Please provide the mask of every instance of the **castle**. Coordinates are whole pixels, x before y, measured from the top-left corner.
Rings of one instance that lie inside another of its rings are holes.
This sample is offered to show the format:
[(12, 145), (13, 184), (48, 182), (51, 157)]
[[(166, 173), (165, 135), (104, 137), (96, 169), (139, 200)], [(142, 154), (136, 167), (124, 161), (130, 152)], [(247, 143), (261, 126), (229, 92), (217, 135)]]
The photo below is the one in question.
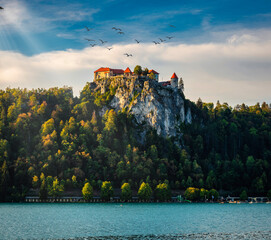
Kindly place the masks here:
[[(112, 77), (117, 76), (129, 77), (136, 76), (130, 69), (131, 68), (127, 67), (126, 70), (118, 69), (113, 69), (106, 67), (102, 67), (94, 71), (94, 81), (95, 81), (99, 79)], [(183, 82), (181, 77), (179, 82), (178, 83), (178, 78), (175, 72), (173, 74), (170, 80), (168, 81), (159, 82), (159, 73), (156, 71), (152, 69), (150, 71), (149, 69), (147, 76), (144, 78), (147, 78), (151, 75), (149, 74), (153, 74), (155, 80), (161, 84), (162, 86), (167, 87), (178, 88), (182, 90), (183, 92)]]

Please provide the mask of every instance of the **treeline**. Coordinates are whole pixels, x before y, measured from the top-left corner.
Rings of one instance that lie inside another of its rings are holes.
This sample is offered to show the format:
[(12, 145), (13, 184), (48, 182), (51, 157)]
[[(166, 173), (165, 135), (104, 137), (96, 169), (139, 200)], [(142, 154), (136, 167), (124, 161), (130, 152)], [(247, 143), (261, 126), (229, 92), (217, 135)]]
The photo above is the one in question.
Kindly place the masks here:
[(138, 190), (142, 182), (147, 182), (152, 189), (166, 181), (171, 189), (184, 189), (191, 187), (217, 189), (223, 194), (228, 192), (238, 194), (245, 189), (250, 194), (263, 195), (271, 188), (271, 117), (270, 105), (265, 104), (248, 107), (244, 104), (233, 109), (226, 104), (219, 104), (215, 106), (199, 101), (195, 104), (186, 100), (186, 105), (191, 107), (193, 118), (193, 124), (180, 124), (180, 129), (183, 133), (183, 138), (179, 144), (183, 148), (177, 147), (175, 138), (163, 138), (157, 135), (155, 130), (142, 125), (138, 125), (132, 115), (124, 109), (118, 112), (109, 109), (102, 115), (103, 110), (114, 95), (115, 89), (111, 89), (104, 94), (90, 89), (91, 85), (87, 84), (81, 93), (79, 98), (73, 97), (72, 88), (59, 88), (30, 90), (22, 89), (8, 89), (0, 91), (0, 195), (1, 201), (7, 201), (23, 198), (28, 192), (30, 188), (41, 188), (44, 179), (48, 179), (52, 187), (55, 179), (66, 189), (81, 189), (87, 181), (95, 188), (99, 188), (104, 181), (111, 181), (113, 188), (121, 186), (128, 182), (132, 190)]

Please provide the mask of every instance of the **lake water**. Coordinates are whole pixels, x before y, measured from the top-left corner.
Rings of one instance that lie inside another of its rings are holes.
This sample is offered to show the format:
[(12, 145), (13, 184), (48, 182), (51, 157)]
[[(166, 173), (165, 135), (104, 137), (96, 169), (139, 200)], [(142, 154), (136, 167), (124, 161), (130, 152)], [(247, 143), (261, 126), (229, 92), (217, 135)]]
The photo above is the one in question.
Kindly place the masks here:
[(271, 204), (207, 204), (151, 203), (129, 203), (125, 204), (115, 203), (47, 203), (2, 203), (0, 206), (0, 239), (271, 239)]

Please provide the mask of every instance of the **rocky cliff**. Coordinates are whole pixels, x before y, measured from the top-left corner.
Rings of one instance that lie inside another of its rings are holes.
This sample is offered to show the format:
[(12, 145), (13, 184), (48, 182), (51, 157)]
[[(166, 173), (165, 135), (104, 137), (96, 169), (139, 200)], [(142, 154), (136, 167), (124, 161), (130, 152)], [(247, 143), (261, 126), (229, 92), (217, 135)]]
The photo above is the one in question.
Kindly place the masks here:
[(164, 136), (178, 136), (177, 126), (179, 126), (180, 122), (186, 122), (191, 123), (191, 114), (190, 109), (185, 107), (184, 95), (183, 95), (182, 91), (177, 88), (173, 88), (170, 86), (165, 87), (154, 80), (150, 80), (140, 79), (136, 77), (129, 78), (121, 77), (115, 77), (107, 79), (100, 79), (91, 83), (91, 88), (95, 91), (99, 91), (104, 94), (108, 91), (113, 89), (114, 93), (108, 104), (108, 106), (103, 109), (113, 108), (117, 111), (125, 108), (134, 115), (139, 124), (146, 123), (156, 129), (158, 134)]

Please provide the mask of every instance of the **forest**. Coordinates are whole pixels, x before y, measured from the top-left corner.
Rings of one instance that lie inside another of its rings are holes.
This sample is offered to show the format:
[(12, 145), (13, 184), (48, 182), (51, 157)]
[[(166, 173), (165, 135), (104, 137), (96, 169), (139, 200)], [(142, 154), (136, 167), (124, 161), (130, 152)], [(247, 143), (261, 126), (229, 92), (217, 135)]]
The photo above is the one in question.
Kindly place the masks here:
[(31, 189), (43, 188), (46, 179), (46, 184), (64, 189), (82, 189), (87, 182), (95, 189), (99, 189), (104, 181), (111, 181), (113, 188), (119, 188), (126, 183), (134, 190), (138, 190), (141, 184), (146, 181), (153, 190), (158, 184), (167, 183), (171, 190), (184, 190), (189, 187), (211, 189), (217, 189), (221, 195), (238, 195), (245, 190), (251, 196), (265, 196), (271, 188), (271, 106), (265, 103), (248, 106), (244, 104), (238, 105), (233, 108), (226, 103), (204, 103), (200, 99), (195, 103), (186, 99), (185, 103), (192, 111), (192, 124), (180, 123), (178, 129), (182, 134), (182, 139), (164, 138), (156, 134), (156, 130), (137, 123), (132, 115), (125, 109), (116, 113), (113, 109), (106, 110), (105, 114), (100, 114), (103, 107), (107, 105), (114, 95), (114, 88), (103, 94), (91, 91), (88, 82), (78, 97), (74, 97), (72, 88), (67, 87), (46, 89), (12, 89), (0, 90), (0, 201), (18, 201), (23, 199)]

